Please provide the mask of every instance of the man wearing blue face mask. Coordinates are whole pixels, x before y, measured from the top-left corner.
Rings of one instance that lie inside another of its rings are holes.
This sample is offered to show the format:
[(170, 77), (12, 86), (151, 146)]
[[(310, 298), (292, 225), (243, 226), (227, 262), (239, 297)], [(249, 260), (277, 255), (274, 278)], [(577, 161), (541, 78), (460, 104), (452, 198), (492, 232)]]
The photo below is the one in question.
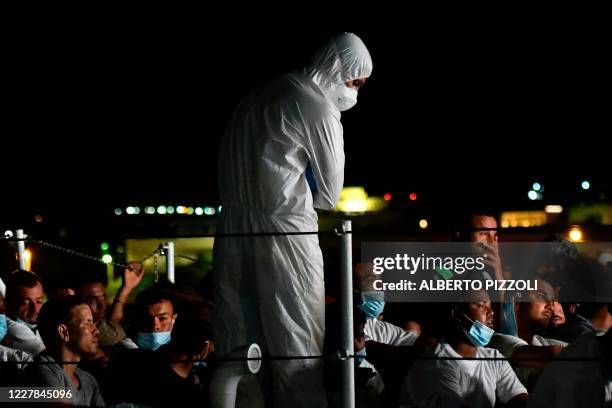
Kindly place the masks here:
[(441, 317), (442, 339), (435, 349), (426, 353), (425, 358), (417, 361), (410, 370), (403, 385), (400, 400), (401, 406), (429, 406), (427, 402), (437, 401), (437, 406), (448, 406), (493, 407), (499, 402), (509, 407), (525, 406), (527, 401), (527, 391), (521, 383), (507, 361), (499, 360), (464, 360), (460, 358), (504, 358), (497, 350), (485, 348), (493, 333), (493, 313), (490, 300), (486, 292), (478, 291), (465, 295), (465, 302), (454, 304), (445, 309), (447, 314)]
[[(177, 318), (172, 330), (171, 341), (153, 352), (149, 350), (131, 350), (115, 361), (111, 369), (111, 379), (108, 388), (110, 392), (105, 392), (105, 397), (111, 405), (128, 401), (137, 405), (160, 407), (175, 406), (179, 407), (188, 406), (208, 407), (208, 385), (198, 384), (194, 375), (195, 360), (206, 360), (212, 349), (212, 330), (209, 324), (186, 311)], [(127, 388), (124, 384), (131, 384)]]
[[(400, 327), (384, 321), (380, 319), (385, 307), (384, 293), (380, 291), (370, 291), (362, 291), (360, 298), (353, 301), (357, 306), (367, 317), (364, 330), (367, 341), (373, 341), (379, 343), (395, 346), (412, 346), (418, 338), (420, 333), (413, 331), (407, 331)], [(355, 267), (363, 273), (363, 268), (368, 268), (368, 266), (363, 264), (359, 264)]]
[(137, 333), (131, 337), (131, 341), (123, 342), (127, 348), (134, 348), (134, 343), (139, 348), (149, 350), (156, 350), (161, 346), (170, 342), (172, 329), (177, 316), (173, 302), (170, 296), (163, 291), (154, 288), (150, 288), (140, 293), (135, 302), (137, 310), (138, 316), (136, 324)]

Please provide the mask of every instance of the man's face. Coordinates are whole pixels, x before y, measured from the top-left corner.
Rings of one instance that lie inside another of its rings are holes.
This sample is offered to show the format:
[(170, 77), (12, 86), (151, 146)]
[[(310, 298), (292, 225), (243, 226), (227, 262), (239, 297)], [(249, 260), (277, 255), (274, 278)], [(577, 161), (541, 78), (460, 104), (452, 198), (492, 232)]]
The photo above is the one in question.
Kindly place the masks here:
[(354, 341), (354, 350), (357, 351), (361, 351), (365, 346), (365, 326), (362, 322), (357, 326)]
[(357, 79), (356, 79), (345, 82), (345, 84), (347, 87), (354, 88), (359, 91), (359, 90), (365, 83), (367, 79), (368, 78), (359, 78)]
[(493, 329), (493, 320), (494, 314), (488, 294), (484, 291), (476, 291), (471, 294), (467, 306), (467, 310), (466, 315), (475, 321), (477, 320), (489, 327)]
[(373, 284), (375, 280), (380, 279), (380, 276), (375, 274), (373, 270), (373, 263), (359, 263), (355, 265), (353, 270), (354, 286), (358, 288), (361, 287), (361, 291), (370, 291), (374, 290)]
[(99, 282), (83, 284), (79, 290), (79, 294), (83, 297), (85, 301), (90, 307), (94, 320), (96, 323), (105, 318), (106, 308), (106, 302), (105, 289), (103, 284)]
[(17, 294), (15, 315), (20, 319), (31, 324), (37, 324), (38, 316), (43, 304), (43, 289), (41, 284), (38, 281), (35, 286), (31, 288), (25, 287), (20, 287)]
[(152, 332), (167, 332), (171, 331), (177, 315), (174, 312), (173, 306), (171, 302), (167, 300), (162, 300), (161, 302), (147, 306), (147, 331)]
[(96, 354), (98, 347), (98, 343), (99, 331), (94, 322), (93, 316), (88, 305), (83, 304), (74, 308), (71, 321), (68, 328), (68, 332), (69, 336), (68, 341), (68, 347), (74, 351), (81, 355), (92, 355)]
[(563, 308), (560, 302), (554, 301), (556, 302), (553, 302), (552, 310), (553, 312), (550, 324), (552, 326), (551, 327), (555, 328), (565, 324), (566, 320), (564, 313)]
[[(481, 243), (488, 244), (497, 244), (498, 240), (497, 230), (484, 230), (482, 231), (472, 231), (470, 237), (471, 242)], [(493, 229), (497, 229), (497, 223), (496, 219), (490, 216), (478, 215), (472, 217), (471, 222), (472, 230), (495, 228)]]
[(544, 329), (549, 327), (553, 315), (554, 291), (551, 285), (543, 280), (537, 279), (538, 290), (529, 292), (527, 296), (529, 302), (523, 302), (519, 304), (518, 311), (518, 317), (521, 322), (537, 329)]

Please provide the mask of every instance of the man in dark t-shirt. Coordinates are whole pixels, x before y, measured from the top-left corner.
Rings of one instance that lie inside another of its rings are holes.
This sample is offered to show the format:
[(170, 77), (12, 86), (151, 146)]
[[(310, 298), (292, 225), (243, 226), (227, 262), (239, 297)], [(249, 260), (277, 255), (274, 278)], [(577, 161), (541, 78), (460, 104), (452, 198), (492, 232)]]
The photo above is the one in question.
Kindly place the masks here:
[(204, 361), (208, 356), (212, 343), (212, 331), (209, 324), (185, 315), (179, 315), (172, 331), (172, 338), (169, 344), (164, 345), (154, 351), (142, 349), (125, 350), (112, 364), (111, 369), (112, 384), (109, 388), (112, 393), (105, 396), (111, 404), (121, 402), (143, 404), (154, 406), (192, 406), (209, 407), (208, 383), (204, 382), (197, 383), (194, 378), (194, 361)]

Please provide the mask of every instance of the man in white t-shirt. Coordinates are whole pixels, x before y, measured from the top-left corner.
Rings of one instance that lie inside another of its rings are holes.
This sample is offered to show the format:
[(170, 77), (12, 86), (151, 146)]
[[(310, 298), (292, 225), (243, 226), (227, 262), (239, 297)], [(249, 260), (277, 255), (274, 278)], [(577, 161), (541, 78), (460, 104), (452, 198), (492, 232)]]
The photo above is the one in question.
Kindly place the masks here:
[(497, 333), (491, 339), (489, 346), (498, 350), (506, 357), (513, 360), (513, 365), (520, 380), (528, 389), (532, 388), (540, 372), (553, 357), (563, 350), (567, 343), (559, 340), (545, 337), (541, 335), (549, 326), (553, 314), (554, 292), (550, 284), (544, 280), (538, 279), (538, 290), (529, 292), (524, 302), (515, 302), (515, 308), (518, 336), (514, 336)]
[(412, 346), (418, 338), (420, 333), (412, 330), (406, 330), (400, 327), (379, 319), (385, 308), (384, 292), (372, 290), (373, 274), (373, 264), (357, 264), (355, 267), (355, 285), (360, 285), (363, 290), (360, 297), (355, 299), (355, 303), (360, 310), (366, 314), (366, 321), (364, 330), (365, 334), (365, 340), (395, 346)]
[[(484, 347), (493, 332), (493, 312), (488, 295), (483, 290), (466, 295), (464, 303), (452, 304), (446, 316), (440, 316), (448, 321), (444, 326), (444, 337), (433, 351), (428, 352), (412, 366), (405, 380), (400, 396), (400, 406), (405, 407), (493, 407), (499, 402), (508, 406), (525, 406), (528, 397), (526, 389), (519, 381), (509, 364), (497, 350)], [(500, 358), (500, 360), (473, 360), (475, 358)]]
[(7, 334), (1, 343), (11, 348), (23, 351), (33, 356), (43, 351), (45, 347), (38, 331), (37, 325), (39, 312), (43, 304), (44, 298), (43, 288), (39, 278), (35, 273), (20, 270), (11, 274), (7, 281), (6, 297), (7, 319)]
[(413, 331), (407, 331), (402, 328), (374, 317), (367, 316), (364, 330), (366, 338), (366, 341), (373, 341), (394, 346), (412, 346), (418, 338), (419, 334)]
[[(32, 361), (32, 357), (30, 354), (1, 345), (0, 346), (0, 384), (5, 385), (3, 386), (11, 385), (11, 381), (15, 380), (19, 371), (23, 369), (26, 365), (26, 363)], [(2, 298), (0, 295), (0, 340), (1, 342), (6, 335), (8, 326), (5, 314), (4, 303)]]

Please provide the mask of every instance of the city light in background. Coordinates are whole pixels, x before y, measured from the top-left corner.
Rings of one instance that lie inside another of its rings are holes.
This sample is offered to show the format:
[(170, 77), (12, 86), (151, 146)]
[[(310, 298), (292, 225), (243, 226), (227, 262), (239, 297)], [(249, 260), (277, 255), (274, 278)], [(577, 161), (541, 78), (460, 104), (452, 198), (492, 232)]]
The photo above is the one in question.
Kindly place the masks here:
[(583, 234), (582, 230), (578, 227), (574, 227), (569, 231), (568, 236), (569, 240), (573, 242), (582, 242), (583, 240)]
[(31, 271), (33, 269), (31, 268), (33, 255), (31, 249), (27, 248), (26, 248), (24, 252), (24, 254), (25, 266), (27, 271)]
[(549, 205), (545, 206), (545, 212), (551, 214), (558, 214), (563, 212), (563, 207), (560, 205)]

